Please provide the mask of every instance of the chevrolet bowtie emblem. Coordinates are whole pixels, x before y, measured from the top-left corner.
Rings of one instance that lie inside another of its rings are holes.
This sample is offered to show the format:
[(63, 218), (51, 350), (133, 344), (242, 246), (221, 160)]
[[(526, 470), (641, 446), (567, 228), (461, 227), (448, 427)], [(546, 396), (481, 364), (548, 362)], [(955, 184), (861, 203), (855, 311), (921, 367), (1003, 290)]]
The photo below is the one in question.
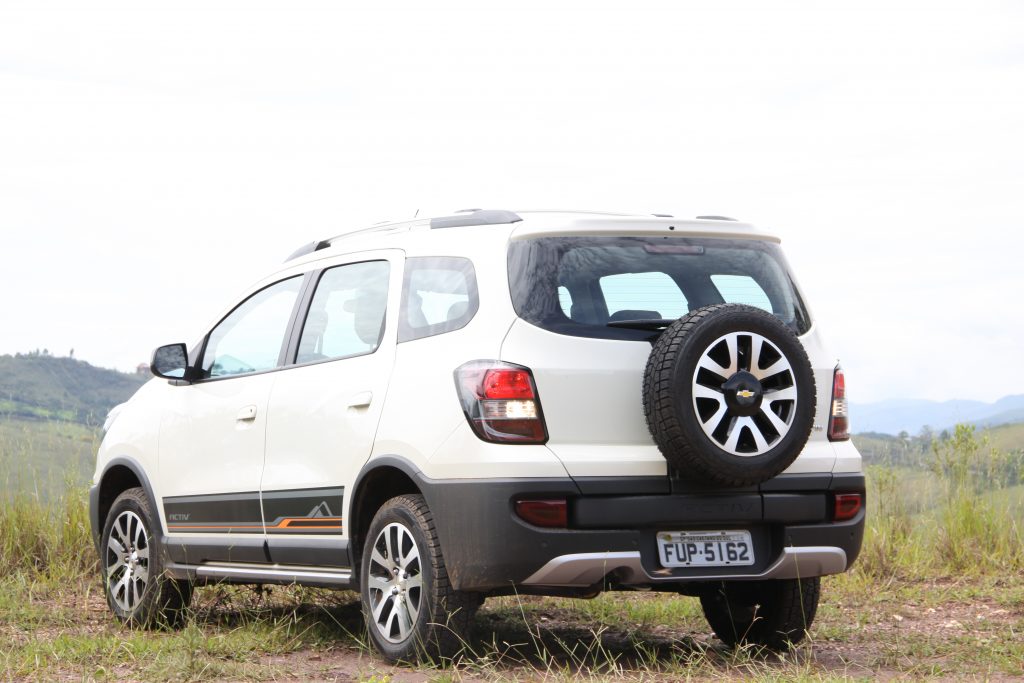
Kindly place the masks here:
[(735, 393), (738, 397), (747, 398), (752, 398), (755, 394), (754, 392), (749, 390), (744, 389), (743, 390), (739, 390)]

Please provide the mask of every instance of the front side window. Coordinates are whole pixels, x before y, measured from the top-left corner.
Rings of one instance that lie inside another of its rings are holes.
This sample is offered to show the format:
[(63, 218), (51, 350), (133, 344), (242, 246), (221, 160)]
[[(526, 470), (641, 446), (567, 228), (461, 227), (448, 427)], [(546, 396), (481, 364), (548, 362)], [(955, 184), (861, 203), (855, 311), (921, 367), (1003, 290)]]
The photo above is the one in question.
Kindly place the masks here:
[(386, 261), (371, 261), (334, 267), (323, 272), (313, 296), (300, 338), (296, 360), (299, 364), (324, 360), (345, 358), (372, 353), (377, 349), (383, 338), (387, 305), (390, 264)]
[(272, 369), (278, 366), (284, 340), (302, 282), (301, 276), (288, 279), (266, 288), (251, 296), (238, 306), (211, 331), (206, 344), (201, 365), (204, 377), (211, 378), (238, 375)]

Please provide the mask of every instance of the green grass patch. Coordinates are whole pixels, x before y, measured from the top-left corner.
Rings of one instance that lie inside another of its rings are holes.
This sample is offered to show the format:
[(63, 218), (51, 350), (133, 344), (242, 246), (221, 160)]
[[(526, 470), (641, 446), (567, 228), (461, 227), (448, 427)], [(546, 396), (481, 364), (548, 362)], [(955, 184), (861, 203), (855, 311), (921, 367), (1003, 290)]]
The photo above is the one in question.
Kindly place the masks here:
[(94, 428), (71, 422), (40, 421), (0, 418), (0, 500), (18, 496), (47, 500), (61, 497), (69, 486), (82, 486), (91, 478), (95, 465), (95, 457), (100, 438), (99, 432)]

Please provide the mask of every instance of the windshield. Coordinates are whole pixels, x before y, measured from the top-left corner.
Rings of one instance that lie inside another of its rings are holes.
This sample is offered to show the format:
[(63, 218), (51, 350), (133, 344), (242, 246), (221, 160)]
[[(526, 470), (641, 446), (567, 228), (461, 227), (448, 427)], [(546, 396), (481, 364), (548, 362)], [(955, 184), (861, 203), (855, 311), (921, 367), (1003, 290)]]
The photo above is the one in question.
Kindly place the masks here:
[(646, 340), (651, 338), (651, 331), (700, 307), (721, 303), (742, 303), (761, 308), (777, 316), (798, 334), (804, 334), (811, 325), (777, 244), (751, 240), (674, 237), (577, 236), (539, 238), (513, 242), (509, 250), (508, 268), (513, 305), (521, 318), (548, 330), (567, 335), (604, 338)]

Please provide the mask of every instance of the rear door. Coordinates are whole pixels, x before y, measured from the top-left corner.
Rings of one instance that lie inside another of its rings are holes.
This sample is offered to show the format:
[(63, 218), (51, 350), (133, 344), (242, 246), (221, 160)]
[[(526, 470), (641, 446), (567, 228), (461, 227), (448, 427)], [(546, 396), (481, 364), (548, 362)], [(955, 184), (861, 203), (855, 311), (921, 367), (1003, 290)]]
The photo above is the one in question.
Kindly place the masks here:
[(347, 566), (348, 560), (343, 508), (348, 489), (370, 454), (394, 360), (397, 317), (393, 303), (400, 291), (402, 254), (396, 251), (364, 252), (350, 261), (334, 265), (317, 274), (294, 331), (287, 356), (292, 366), (278, 374), (269, 400), (265, 465), (261, 484), (263, 509), (271, 558), (276, 563), (315, 566)]

